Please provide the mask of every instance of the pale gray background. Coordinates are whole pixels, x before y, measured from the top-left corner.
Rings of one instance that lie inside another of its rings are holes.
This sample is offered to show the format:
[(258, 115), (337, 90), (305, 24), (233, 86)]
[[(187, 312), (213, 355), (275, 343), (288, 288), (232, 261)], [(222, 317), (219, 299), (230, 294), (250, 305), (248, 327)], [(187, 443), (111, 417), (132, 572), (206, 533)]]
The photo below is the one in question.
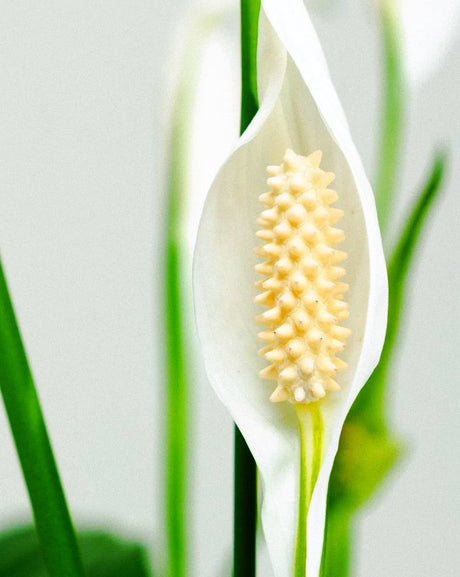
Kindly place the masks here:
[[(146, 539), (151, 546), (161, 544), (161, 461), (163, 454), (159, 425), (163, 411), (159, 354), (162, 344), (157, 293), (161, 250), (160, 243), (164, 197), (159, 168), (163, 85), (175, 22), (190, 1), (57, 1), (29, 2), (1, 2), (0, 45), (1, 70), (0, 111), (0, 240), (4, 262), (72, 510), (83, 523), (101, 521)], [(452, 152), (449, 184), (425, 238), (416, 270), (404, 331), (405, 340), (390, 396), (394, 422), (412, 450), (385, 493), (365, 511), (358, 535), (359, 556), (356, 577), (447, 577), (459, 574), (460, 454), (458, 447), (460, 402), (459, 319), (460, 175), (459, 40), (442, 67), (411, 101), (406, 165), (400, 184), (406, 202), (416, 187), (436, 143), (449, 143)], [(196, 391), (199, 418), (193, 500), (194, 574), (204, 577), (221, 576), (231, 539), (232, 427), (230, 419), (207, 388)], [(335, 0), (333, 8), (315, 17), (336, 85), (348, 115), (354, 137), (370, 173), (373, 169), (379, 77), (377, 32), (371, 9), (358, 2)], [(0, 419), (0, 521), (2, 525), (27, 514), (27, 499), (3, 412)], [(265, 559), (261, 560), (260, 575), (271, 575)]]

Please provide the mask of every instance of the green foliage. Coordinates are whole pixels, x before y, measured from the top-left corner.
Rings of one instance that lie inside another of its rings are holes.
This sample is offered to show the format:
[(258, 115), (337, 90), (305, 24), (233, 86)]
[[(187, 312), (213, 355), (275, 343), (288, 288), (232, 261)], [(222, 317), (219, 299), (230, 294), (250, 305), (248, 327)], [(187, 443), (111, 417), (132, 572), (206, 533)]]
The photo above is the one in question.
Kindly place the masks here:
[(360, 422), (365, 423), (368, 428), (381, 434), (386, 433), (385, 414), (385, 391), (389, 371), (391, 367), (404, 307), (406, 295), (409, 289), (408, 282), (408, 274), (415, 255), (415, 250), (421, 237), (427, 217), (437, 196), (441, 190), (446, 164), (446, 155), (438, 154), (435, 158), (429, 175), (421, 191), (406, 220), (388, 264), (389, 298), (388, 322), (385, 343), (379, 364), (368, 382), (360, 394), (349, 415), (349, 419), (353, 421), (359, 418)]
[(0, 388), (33, 510), (38, 535), (49, 572), (52, 577), (83, 577), (83, 568), (79, 550), (66, 501), (34, 382), (14, 312), (2, 266), (0, 260)]
[(446, 156), (440, 153), (435, 159), (429, 176), (407, 218), (389, 262), (388, 270), (389, 282), (389, 310), (387, 334), (380, 362), (350, 411), (344, 426), (330, 481), (327, 509), (327, 522), (321, 576), (326, 577), (348, 577), (350, 569), (350, 534), (353, 516), (359, 508), (371, 498), (397, 462), (402, 452), (401, 441), (390, 433), (386, 420), (385, 399), (389, 373), (393, 362), (404, 303), (408, 290), (408, 276), (427, 217), (441, 189), (446, 163)]
[[(147, 554), (144, 546), (136, 542), (125, 540), (102, 530), (85, 530), (78, 533), (84, 565), (87, 577), (147, 577), (151, 575), (148, 568)], [(0, 534), (0, 577), (49, 577), (43, 560), (36, 532), (32, 525), (24, 525), (6, 530)]]
[(357, 421), (350, 421), (345, 424), (341, 435), (340, 446), (335, 465), (333, 481), (330, 486), (329, 501), (332, 507), (337, 505), (350, 511), (354, 511), (368, 500), (393, 467), (401, 453), (400, 444), (388, 435), (377, 434), (370, 431)]
[(352, 519), (349, 509), (342, 507), (338, 504), (333, 507), (328, 506), (324, 539), (323, 553), (321, 566), (320, 577), (350, 577), (350, 550)]

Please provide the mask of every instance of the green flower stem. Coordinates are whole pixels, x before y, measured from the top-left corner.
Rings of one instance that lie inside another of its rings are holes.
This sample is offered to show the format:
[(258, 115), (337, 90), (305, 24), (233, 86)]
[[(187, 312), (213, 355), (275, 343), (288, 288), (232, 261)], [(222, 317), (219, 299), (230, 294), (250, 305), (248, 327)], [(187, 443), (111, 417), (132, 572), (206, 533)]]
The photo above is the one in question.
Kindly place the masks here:
[(376, 198), (380, 225), (383, 236), (388, 226), (395, 199), (395, 185), (398, 174), (402, 136), (402, 121), (404, 109), (404, 97), (405, 81), (398, 23), (397, 17), (394, 11), (392, 0), (383, 0), (380, 11), (383, 41), (385, 71), (384, 72), (384, 101), (382, 111), (381, 138), (377, 156), (378, 160), (378, 166), (376, 182)]
[(178, 185), (176, 178), (172, 177), (170, 182), (167, 238), (166, 249), (166, 266), (165, 277), (166, 293), (165, 297), (167, 365), (167, 444), (166, 489), (167, 537), (169, 572), (171, 577), (185, 577), (186, 561), (186, 480), (187, 476), (186, 459), (188, 420), (188, 409), (187, 405), (188, 389), (186, 362), (185, 340), (183, 330), (183, 302), (180, 295), (181, 262), (181, 241), (176, 237), (175, 224), (179, 211), (175, 192)]
[(296, 412), (299, 426), (300, 444), (299, 493), (298, 523), (297, 528), (295, 560), (294, 577), (305, 577), (307, 554), (307, 522), (308, 512), (313, 492), (319, 472), (322, 460), (323, 444), (323, 422), (318, 403), (312, 403), (308, 405), (296, 405)]
[(33, 510), (35, 525), (46, 565), (51, 577), (83, 577), (84, 573), (79, 548), (64, 494), (45, 423), (15, 316), (2, 266), (0, 260), (0, 388)]
[(327, 512), (327, 516), (321, 573), (321, 577), (351, 577), (351, 546), (352, 524), (352, 515), (348, 509), (339, 506), (333, 507), (328, 502)]
[(166, 346), (166, 434), (167, 460), (165, 472), (166, 508), (166, 528), (168, 577), (185, 577), (187, 573), (188, 550), (187, 511), (188, 496), (187, 485), (188, 474), (187, 463), (188, 440), (190, 435), (189, 424), (189, 384), (188, 377), (191, 372), (189, 361), (191, 345), (188, 335), (187, 322), (191, 317), (188, 295), (189, 289), (184, 280), (188, 259), (184, 225), (185, 216), (183, 208), (187, 198), (187, 180), (192, 107), (195, 83), (202, 41), (199, 34), (206, 31), (194, 27), (186, 44), (189, 48), (178, 81), (173, 104), (171, 133), (169, 144), (165, 241), (164, 299)]
[(166, 221), (165, 234), (164, 306), (165, 314), (167, 418), (166, 444), (167, 448), (167, 465), (165, 471), (168, 574), (172, 577), (186, 577), (188, 562), (188, 532), (187, 528), (188, 478), (187, 458), (190, 434), (190, 377), (193, 372), (191, 358), (193, 345), (190, 338), (190, 326), (192, 322), (191, 300), (190, 296), (191, 268), (185, 231), (187, 216), (185, 208), (189, 199), (189, 174), (192, 113), (195, 96), (201, 53), (210, 35), (220, 23), (220, 13), (209, 12), (199, 16), (191, 25), (183, 44), (186, 48), (174, 95), (168, 159)]
[[(180, 257), (180, 246), (170, 238), (167, 246), (166, 279), (166, 322), (167, 344), (167, 443), (166, 496), (167, 534), (169, 573), (170, 577), (186, 577), (186, 515), (187, 492), (186, 487), (187, 471), (186, 454), (187, 450), (188, 412), (187, 402), (188, 396), (188, 386), (186, 368), (186, 354), (182, 330), (183, 314), (179, 285), (180, 273), (179, 269)], [(178, 331), (175, 327), (181, 327)]]
[[(234, 439), (234, 533), (233, 566), (233, 577), (256, 577), (256, 540), (257, 518), (257, 476), (256, 465), (251, 453), (241, 433), (235, 424)], [(255, 115), (258, 109), (257, 80), (257, 53), (258, 23), (260, 8), (260, 0), (241, 0), (241, 77), (242, 81), (241, 100), (240, 133), (243, 133)]]
[(241, 0), (240, 4), (241, 10), (241, 80), (242, 84), (241, 91), (241, 101), (240, 132), (244, 132), (257, 112), (259, 107), (257, 84), (257, 57), (258, 25), (260, 9), (260, 0)]

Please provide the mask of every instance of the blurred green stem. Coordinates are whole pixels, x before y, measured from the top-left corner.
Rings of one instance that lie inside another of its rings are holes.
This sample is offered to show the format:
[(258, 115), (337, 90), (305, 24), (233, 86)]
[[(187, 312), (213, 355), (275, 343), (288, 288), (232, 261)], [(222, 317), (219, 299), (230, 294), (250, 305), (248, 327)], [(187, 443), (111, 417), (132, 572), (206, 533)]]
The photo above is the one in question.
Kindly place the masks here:
[[(388, 375), (391, 368), (403, 312), (406, 282), (416, 247), (431, 207), (441, 189), (445, 172), (446, 160), (444, 154), (439, 154), (435, 158), (429, 175), (407, 219), (388, 265), (390, 297), (387, 334), (380, 362), (353, 405), (345, 423), (330, 482), (327, 509), (327, 520), (321, 572), (321, 577), (350, 577), (350, 561), (352, 521), (359, 508), (373, 493), (395, 462), (398, 449), (389, 432), (386, 420), (386, 400), (385, 395)], [(360, 428), (374, 437), (372, 446), (366, 445), (362, 439), (361, 451), (368, 453), (350, 459), (350, 446), (344, 435), (347, 429), (351, 430)], [(362, 475), (356, 482), (365, 493), (358, 496), (350, 485), (353, 475)], [(371, 472), (366, 470), (366, 460), (370, 455), (374, 456)], [(380, 477), (374, 476), (377, 470), (381, 470)]]
[[(234, 472), (234, 542), (233, 577), (256, 577), (256, 539), (257, 517), (257, 474), (256, 465), (251, 453), (241, 433), (235, 424), (234, 441), (235, 445)], [(258, 23), (260, 8), (260, 0), (241, 0), (240, 4), (241, 14), (241, 78), (242, 82), (241, 99), (240, 133), (243, 133), (257, 112), (258, 108), (257, 81), (257, 51)]]
[(344, 508), (338, 507), (331, 507), (328, 502), (327, 512), (328, 511), (326, 524), (324, 550), (321, 572), (321, 577), (350, 577), (351, 573), (351, 552), (352, 516), (349, 511)]
[[(395, 184), (398, 173), (402, 135), (402, 121), (404, 105), (404, 75), (398, 23), (393, 6), (393, 0), (382, 0), (379, 5), (378, 12), (380, 19), (384, 63), (383, 74), (383, 99), (381, 117), (380, 140), (377, 150), (377, 171), (375, 188), (377, 209), (382, 236), (385, 238), (395, 198)], [(329, 496), (327, 506), (327, 519), (321, 573), (321, 577), (348, 577), (350, 573), (351, 532), (350, 527), (353, 511), (349, 511), (340, 501), (332, 501)], [(383, 398), (383, 385), (376, 384), (374, 380), (378, 379), (379, 365), (361, 392), (351, 409), (347, 422), (354, 418), (365, 423), (372, 429), (376, 428), (384, 435), (386, 430), (385, 413), (374, 408)], [(338, 455), (332, 472), (329, 489), (329, 495), (336, 484), (340, 485), (340, 480), (336, 476), (338, 471), (337, 467)], [(383, 355), (390, 353), (385, 342)], [(380, 388), (381, 395), (377, 395), (376, 386)], [(392, 296), (390, 290), (390, 314)], [(342, 443), (339, 447), (339, 453), (342, 448)], [(391, 313), (389, 319), (391, 323)]]
[(379, 11), (381, 20), (384, 60), (384, 97), (380, 135), (380, 143), (377, 153), (377, 160), (378, 164), (375, 190), (380, 226), (384, 237), (387, 230), (393, 208), (396, 193), (395, 186), (398, 173), (401, 154), (402, 128), (402, 123), (404, 108), (404, 95), (405, 83), (398, 21), (394, 9), (392, 0), (383, 0)]
[(46, 565), (51, 577), (82, 577), (84, 572), (77, 540), (61, 483), (44, 419), (14, 312), (2, 266), (0, 260), (0, 388), (33, 510), (35, 525)]
[[(446, 161), (442, 154), (435, 158), (431, 171), (410, 212), (389, 260), (388, 272), (389, 280), (389, 304), (387, 333), (380, 362), (353, 405), (345, 423), (344, 431), (349, 427), (361, 427), (377, 445), (376, 456), (380, 455), (380, 460), (374, 463), (374, 468), (382, 470), (380, 479), (371, 474), (370, 480), (360, 479), (365, 495), (358, 495), (343, 486), (343, 478), (348, 479), (356, 472), (345, 468), (350, 466), (346, 455), (347, 445), (342, 434), (339, 451), (331, 477), (327, 510), (327, 520), (321, 577), (347, 577), (351, 574), (350, 560), (353, 520), (360, 505), (367, 500), (394, 464), (398, 450), (398, 444), (393, 440), (388, 428), (386, 414), (386, 391), (388, 375), (391, 368), (399, 332), (406, 289), (406, 281), (421, 232), (430, 209), (441, 188)], [(395, 187), (399, 167), (405, 83), (398, 26), (391, 0), (384, 0), (381, 4), (381, 19), (385, 61), (385, 90), (377, 182), (376, 186), (377, 206), (382, 233), (385, 237), (398, 191)], [(356, 474), (365, 470), (365, 455), (354, 464), (360, 468)], [(370, 481), (372, 486), (369, 490), (365, 483)], [(392, 450), (394, 456), (387, 460)], [(336, 498), (330, 498), (336, 492)]]
[(187, 301), (189, 290), (184, 285), (184, 274), (187, 264), (187, 249), (184, 228), (184, 214), (183, 207), (187, 197), (187, 162), (189, 147), (193, 86), (199, 55), (197, 42), (187, 42), (187, 46), (193, 47), (187, 54), (186, 60), (183, 65), (174, 98), (168, 160), (165, 254), (165, 291), (166, 377), (167, 460), (165, 485), (166, 489), (166, 509), (168, 577), (185, 577), (187, 573), (188, 548), (187, 543), (187, 482), (188, 478), (187, 461), (187, 453), (189, 433), (189, 406), (188, 359), (190, 344), (185, 320), (191, 317)]

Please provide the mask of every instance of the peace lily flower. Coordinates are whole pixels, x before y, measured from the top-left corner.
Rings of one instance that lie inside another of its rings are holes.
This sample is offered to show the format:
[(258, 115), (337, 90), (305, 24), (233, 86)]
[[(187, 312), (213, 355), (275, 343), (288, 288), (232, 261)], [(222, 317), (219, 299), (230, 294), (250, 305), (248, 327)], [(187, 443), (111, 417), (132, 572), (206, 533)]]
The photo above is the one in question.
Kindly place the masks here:
[[(320, 570), (328, 482), (342, 427), (349, 408), (376, 365), (383, 345), (387, 308), (387, 289), (384, 259), (372, 192), (349, 132), (347, 122), (331, 82), (321, 47), (301, 0), (262, 0), (259, 34), (258, 73), (259, 111), (216, 177), (207, 198), (196, 245), (194, 283), (197, 324), (209, 380), (244, 435), (259, 467), (262, 489), (262, 524), (276, 577), (318, 576)], [(258, 356), (257, 321), (267, 324), (263, 338), (269, 346), (261, 352), (274, 369)], [(274, 386), (259, 376), (259, 372), (275, 380)], [(262, 243), (254, 238), (258, 229)], [(334, 190), (327, 188), (334, 177)], [(253, 250), (266, 259), (265, 265)]]

